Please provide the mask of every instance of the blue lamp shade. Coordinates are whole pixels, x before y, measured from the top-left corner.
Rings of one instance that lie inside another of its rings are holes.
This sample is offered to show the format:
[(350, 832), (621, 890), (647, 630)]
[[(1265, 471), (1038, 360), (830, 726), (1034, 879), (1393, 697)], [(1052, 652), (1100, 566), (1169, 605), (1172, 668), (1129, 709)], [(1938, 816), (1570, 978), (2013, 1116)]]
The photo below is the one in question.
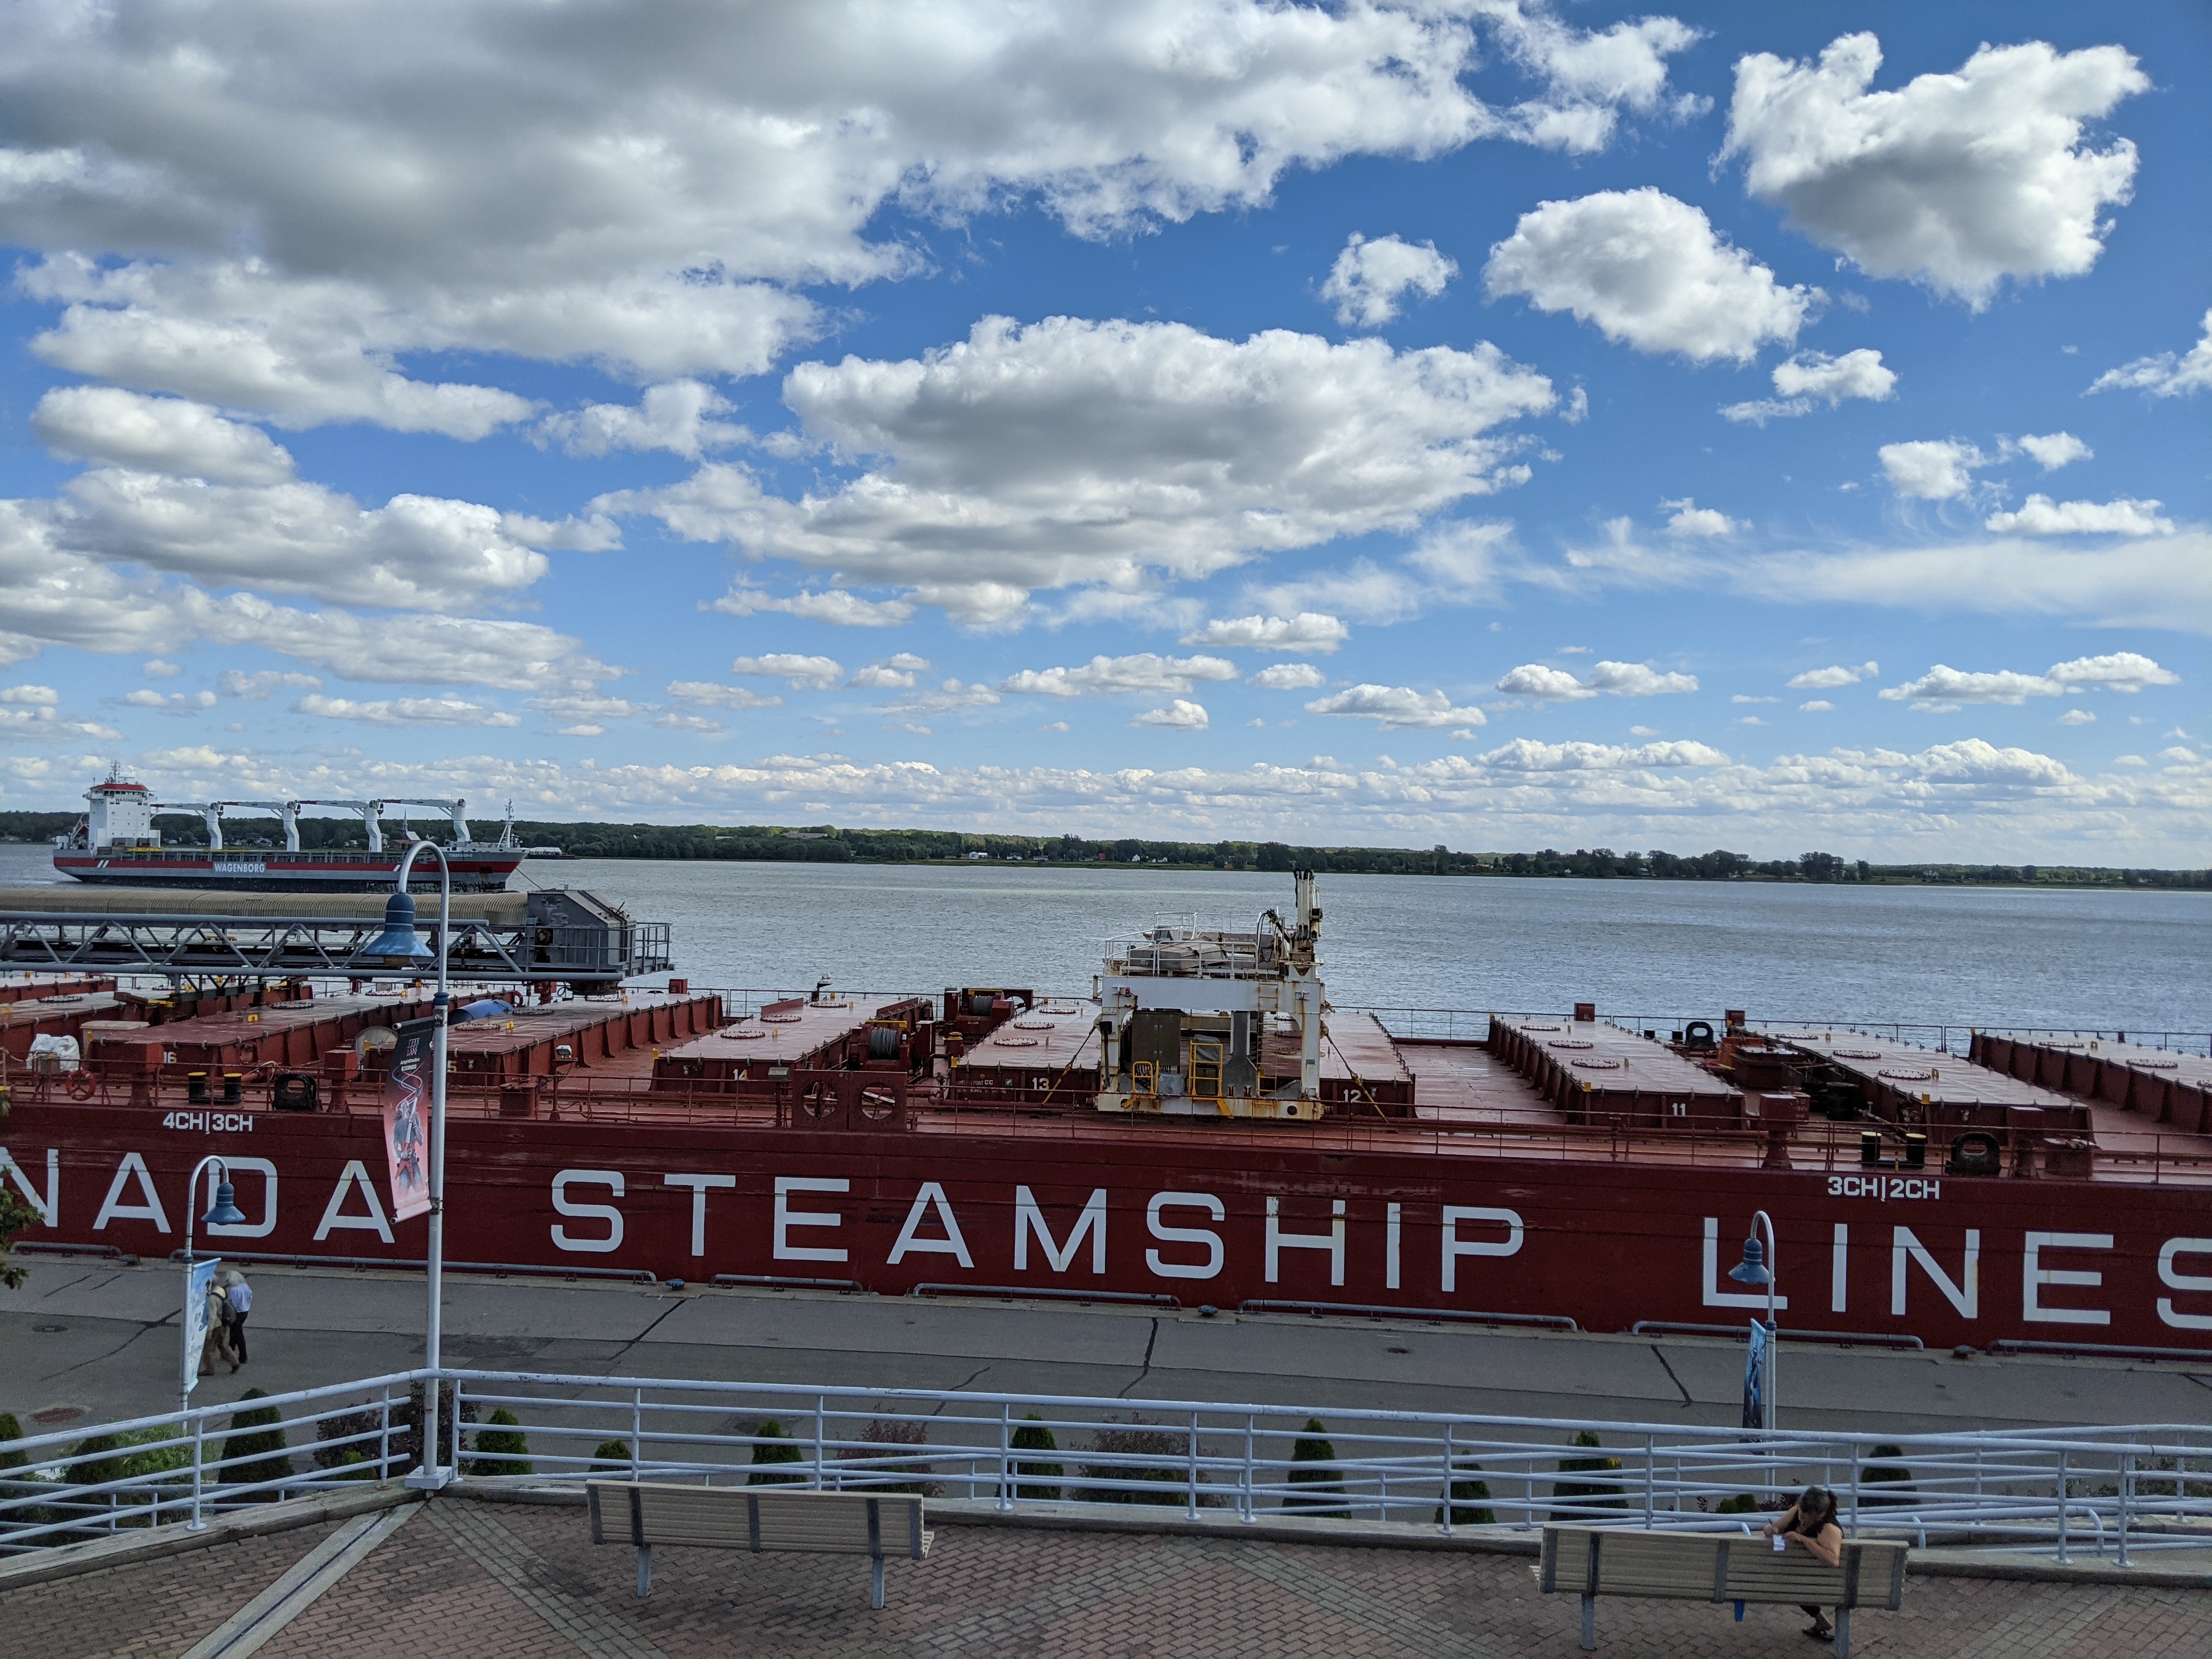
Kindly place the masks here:
[(416, 932), (416, 907), (411, 894), (398, 890), (387, 901), (383, 932), (362, 948), (360, 955), (383, 958), (388, 966), (404, 967), (430, 960), (432, 953)]
[(1772, 1283), (1772, 1276), (1765, 1263), (1763, 1241), (1754, 1233), (1745, 1241), (1741, 1261), (1729, 1272), (1729, 1276), (1733, 1281), (1764, 1287)]
[(246, 1223), (248, 1218), (236, 1206), (234, 1184), (227, 1179), (217, 1183), (212, 1205), (201, 1219), (201, 1224), (209, 1227), (238, 1225)]

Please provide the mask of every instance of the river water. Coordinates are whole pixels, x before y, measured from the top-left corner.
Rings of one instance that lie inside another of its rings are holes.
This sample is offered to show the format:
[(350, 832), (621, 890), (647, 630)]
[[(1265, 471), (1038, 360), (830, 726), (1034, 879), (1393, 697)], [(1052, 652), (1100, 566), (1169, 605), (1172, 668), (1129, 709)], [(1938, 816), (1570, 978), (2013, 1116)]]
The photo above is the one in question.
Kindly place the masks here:
[[(1332, 1000), (1347, 1006), (1555, 1012), (1587, 1000), (1607, 1014), (1707, 1018), (1741, 1006), (1756, 1018), (1976, 1024), (2204, 1032), (2212, 1026), (2212, 893), (1338, 876), (1322, 878), (1324, 969)], [(805, 989), (824, 976), (842, 989), (926, 993), (956, 982), (1086, 992), (1109, 941), (1164, 916), (1194, 914), (1201, 924), (1248, 927), (1265, 908), (1289, 908), (1291, 880), (1279, 874), (981, 864), (957, 867), (563, 860), (525, 865), (517, 884), (586, 887), (623, 903), (637, 919), (672, 923), (678, 971), (700, 986)], [(46, 848), (0, 847), (0, 884), (52, 879)]]

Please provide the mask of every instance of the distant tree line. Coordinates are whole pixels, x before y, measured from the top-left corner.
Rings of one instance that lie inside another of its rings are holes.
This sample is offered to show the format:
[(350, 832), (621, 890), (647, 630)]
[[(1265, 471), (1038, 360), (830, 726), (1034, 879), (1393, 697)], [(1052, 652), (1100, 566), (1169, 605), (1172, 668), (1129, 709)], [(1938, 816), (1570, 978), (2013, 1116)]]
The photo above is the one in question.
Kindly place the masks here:
[[(1298, 846), (1273, 841), (1188, 842), (1128, 837), (1036, 836), (916, 830), (517, 821), (515, 834), (524, 846), (551, 846), (574, 858), (886, 863), (1009, 861), (1286, 872), (1306, 867), (1325, 873), (1881, 884), (2195, 888), (2212, 887), (2212, 872), (1980, 864), (1876, 864), (1817, 850), (1790, 859), (1761, 860), (1723, 848), (1694, 854), (1598, 848), (1509, 853), (1454, 851), (1441, 844), (1427, 848)], [(301, 817), (300, 840), (309, 849), (362, 848), (367, 837), (358, 817)], [(0, 811), (0, 842), (42, 842), (71, 828), (79, 814)], [(231, 846), (282, 845), (277, 819), (225, 817), (225, 842)], [(161, 814), (155, 825), (171, 845), (204, 844), (204, 823), (197, 815)], [(442, 839), (446, 820), (428, 816), (412, 821), (418, 832)], [(398, 820), (386, 819), (386, 836), (395, 838)], [(477, 833), (492, 835), (493, 823), (482, 822)]]

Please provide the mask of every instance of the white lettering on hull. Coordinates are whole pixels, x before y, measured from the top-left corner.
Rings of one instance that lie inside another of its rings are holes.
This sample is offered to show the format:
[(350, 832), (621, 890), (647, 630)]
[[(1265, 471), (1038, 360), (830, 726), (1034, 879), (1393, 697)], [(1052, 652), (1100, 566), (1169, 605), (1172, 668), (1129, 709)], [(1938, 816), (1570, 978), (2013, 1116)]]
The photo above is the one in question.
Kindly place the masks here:
[(2022, 1291), (2022, 1316), (2024, 1322), (2104, 1326), (2112, 1323), (2109, 1310), (2069, 1307), (2052, 1308), (2042, 1306), (2039, 1294), (2044, 1286), (2100, 1287), (2104, 1279), (2101, 1272), (2051, 1269), (2040, 1266), (2040, 1253), (2046, 1249), (2112, 1249), (2113, 1235), (2030, 1231), (2025, 1235)]
[(1280, 1198), (1270, 1195), (1266, 1200), (1265, 1277), (1267, 1284), (1278, 1283), (1280, 1251), (1288, 1249), (1321, 1249), (1329, 1252), (1331, 1287), (1341, 1287), (1345, 1282), (1346, 1200), (1340, 1199), (1332, 1201), (1330, 1230), (1325, 1234), (1286, 1233), (1280, 1229)]
[(0, 1178), (11, 1177), (40, 1216), (42, 1224), (50, 1228), (58, 1225), (59, 1155), (58, 1148), (49, 1148), (46, 1152), (46, 1188), (43, 1198), (23, 1170), (13, 1158), (4, 1146), (0, 1146)]
[(696, 1173), (672, 1173), (663, 1176), (664, 1183), (672, 1188), (690, 1188), (692, 1193), (690, 1243), (690, 1255), (696, 1258), (704, 1255), (708, 1190), (733, 1188), (736, 1184), (736, 1176), (730, 1174)]
[(1962, 1319), (1972, 1321), (1978, 1317), (1978, 1263), (1982, 1237), (1978, 1229), (1967, 1229), (1960, 1281), (1954, 1283), (1910, 1228), (1897, 1225), (1893, 1231), (1891, 1312), (1893, 1317), (1904, 1317), (1907, 1310), (1907, 1261), (1917, 1261)]
[(787, 1231), (793, 1226), (833, 1228), (842, 1225), (842, 1216), (837, 1212), (800, 1212), (787, 1208), (788, 1193), (847, 1194), (851, 1183), (843, 1178), (780, 1176), (775, 1178), (773, 1219), (773, 1251), (775, 1259), (846, 1263), (849, 1256), (843, 1248), (790, 1244)]
[(235, 1184), (240, 1173), (259, 1174), (264, 1179), (262, 1212), (259, 1220), (230, 1224), (210, 1224), (205, 1230), (211, 1237), (238, 1238), (264, 1238), (274, 1233), (277, 1218), (278, 1172), (273, 1160), (246, 1157), (226, 1157), (222, 1162), (227, 1178)]
[(1091, 1240), (1091, 1273), (1102, 1277), (1106, 1272), (1108, 1190), (1095, 1188), (1064, 1245), (1058, 1245), (1029, 1185), (1018, 1185), (1016, 1189), (1016, 1212), (1013, 1266), (1017, 1273), (1028, 1271), (1030, 1240), (1033, 1235), (1054, 1273), (1066, 1273), (1086, 1233)]
[[(1457, 1261), (1463, 1257), (1504, 1257), (1517, 1254), (1522, 1247), (1526, 1232), (1521, 1215), (1512, 1210), (1474, 1206), (1445, 1206), (1443, 1212), (1442, 1258), (1440, 1270), (1441, 1291), (1452, 1294), (1457, 1288)], [(1504, 1225), (1508, 1234), (1503, 1241), (1462, 1240), (1456, 1231), (1462, 1222)]]
[(609, 1230), (604, 1237), (572, 1237), (562, 1224), (556, 1224), (551, 1230), (551, 1240), (557, 1249), (574, 1253), (607, 1254), (620, 1249), (625, 1230), (623, 1211), (611, 1205), (581, 1203), (568, 1199), (567, 1189), (570, 1184), (602, 1185), (610, 1188), (614, 1198), (625, 1195), (625, 1177), (620, 1170), (574, 1169), (562, 1170), (555, 1176), (552, 1189), (552, 1205), (557, 1212), (571, 1218), (605, 1221)]
[[(2212, 1276), (2180, 1273), (2176, 1266), (2176, 1258), (2184, 1255), (2212, 1255), (2212, 1237), (2179, 1237), (2167, 1240), (2159, 1257), (2159, 1279), (2170, 1290), (2212, 1293)], [(2159, 1297), (2157, 1304), (2158, 1316), (2164, 1324), (2175, 1328), (2197, 1330), (2212, 1328), (2212, 1314), (2191, 1314), (2177, 1310), (2171, 1297)]]
[[(1704, 1220), (1702, 1280), (1702, 1298), (1704, 1306), (1749, 1309), (1764, 1311), (1769, 1304), (1765, 1291), (1735, 1291), (1720, 1289), (1719, 1218), (1707, 1216)], [(1778, 1286), (1771, 1304), (1778, 1312), (1789, 1307), (1788, 1296), (1780, 1293)]]
[[(887, 1260), (887, 1265), (896, 1266), (908, 1254), (943, 1254), (953, 1255), (962, 1267), (972, 1270), (974, 1265), (956, 1218), (940, 1183), (931, 1182), (923, 1183), (914, 1200), (895, 1245)], [(919, 1235), (932, 1206), (945, 1237), (927, 1238)]]
[(1166, 1192), (1155, 1194), (1147, 1206), (1147, 1225), (1152, 1237), (1164, 1243), (1204, 1244), (1208, 1253), (1205, 1265), (1166, 1261), (1157, 1249), (1147, 1249), (1145, 1258), (1148, 1269), (1158, 1278), (1206, 1281), (1220, 1274), (1225, 1261), (1225, 1248), (1219, 1234), (1206, 1228), (1185, 1228), (1164, 1224), (1161, 1212), (1169, 1208), (1203, 1209), (1216, 1224), (1225, 1218), (1225, 1206), (1218, 1196), (1207, 1193)]
[[(138, 1152), (126, 1152), (117, 1170), (93, 1227), (94, 1231), (105, 1230), (114, 1220), (139, 1219), (152, 1221), (159, 1232), (167, 1234), (171, 1230), (143, 1158)], [(135, 1176), (143, 1204), (125, 1203), (123, 1196), (126, 1182)]]
[[(315, 1233), (315, 1242), (322, 1243), (336, 1230), (374, 1231), (386, 1245), (394, 1243), (391, 1224), (375, 1187), (361, 1159), (349, 1161), (331, 1195)], [(368, 1205), (366, 1214), (346, 1214), (345, 1205), (350, 1194), (358, 1188)]]

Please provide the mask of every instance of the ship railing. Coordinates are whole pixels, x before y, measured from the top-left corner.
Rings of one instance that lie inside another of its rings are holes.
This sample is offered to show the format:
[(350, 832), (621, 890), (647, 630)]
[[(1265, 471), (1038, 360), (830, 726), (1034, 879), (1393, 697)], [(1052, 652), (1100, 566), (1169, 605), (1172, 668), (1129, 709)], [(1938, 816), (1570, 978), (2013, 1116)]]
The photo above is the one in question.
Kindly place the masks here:
[[(2002, 1035), (2023, 1040), (2118, 1041), (2188, 1054), (2212, 1057), (2212, 1032), (2085, 1027), (2026, 1026), (1999, 1020), (1966, 1022), (1917, 1022), (1830, 1015), (1784, 1016), (1753, 1010), (1747, 1024), (1753, 1030), (1809, 1030), (1847, 1032), (1966, 1057), (1975, 1034)], [(1411, 1042), (1486, 1041), (1492, 1020), (1564, 1022), (1573, 1018), (1571, 1009), (1477, 1012), (1449, 1008), (1341, 1004), (1345, 1012), (1367, 1012), (1377, 1018), (1392, 1036)], [(1650, 1013), (1601, 1011), (1604, 1023), (1666, 1040), (1699, 1019), (1718, 1029), (1719, 1010)]]
[[(1835, 1491), (1848, 1534), (2130, 1561), (2131, 1552), (2203, 1547), (2212, 1528), (2212, 1429), (2197, 1423), (1946, 1433), (1784, 1430), (1174, 1400), (685, 1380), (456, 1368), (435, 1374), (450, 1391), (440, 1456), (470, 1486), (570, 1486), (593, 1476), (907, 1492), (999, 1512), (1217, 1515), (1243, 1522), (1374, 1521), (1416, 1534), (1528, 1531), (1555, 1519), (1673, 1531), (1751, 1531), (1814, 1481)], [(412, 1432), (430, 1372), (415, 1370), (240, 1402), (34, 1435), (7, 1444), (0, 1485), (0, 1551), (21, 1551), (148, 1526), (203, 1523), (211, 1511), (394, 1477), (416, 1462)]]

